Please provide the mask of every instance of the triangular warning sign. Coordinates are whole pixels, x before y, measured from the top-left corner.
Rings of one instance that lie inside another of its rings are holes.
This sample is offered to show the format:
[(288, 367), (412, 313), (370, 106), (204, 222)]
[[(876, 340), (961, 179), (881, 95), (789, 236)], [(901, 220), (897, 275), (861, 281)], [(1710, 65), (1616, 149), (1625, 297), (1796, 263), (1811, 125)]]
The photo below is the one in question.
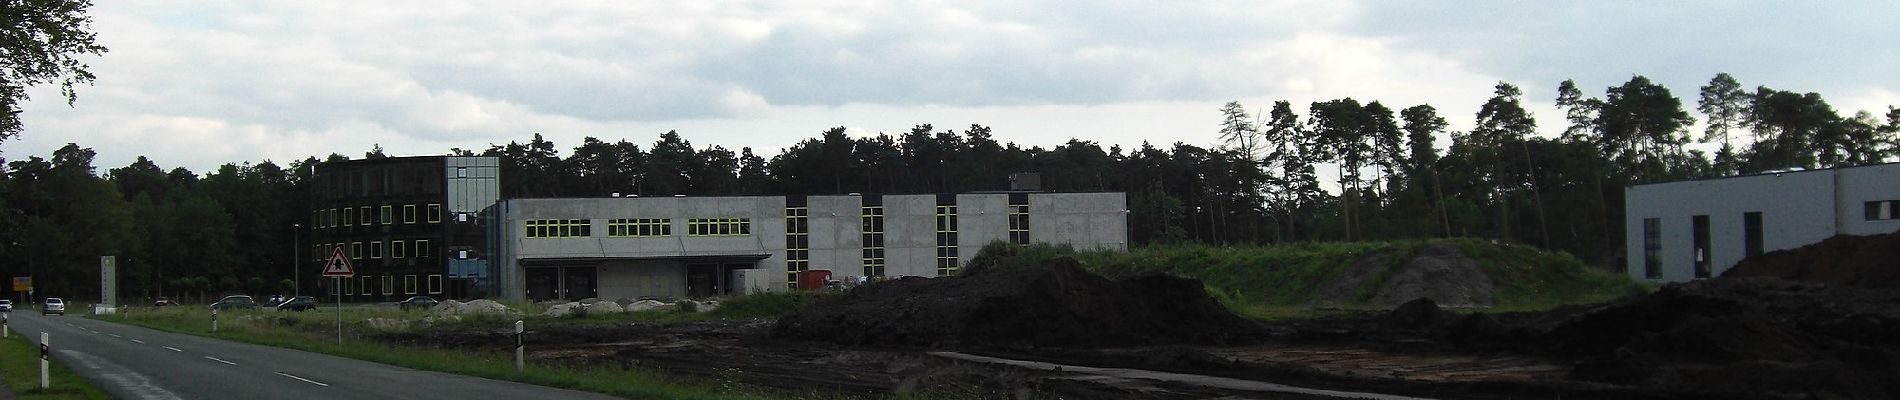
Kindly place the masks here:
[(328, 277), (349, 277), (354, 275), (353, 270), (346, 256), (342, 246), (336, 246), (331, 257), (325, 265), (321, 275)]

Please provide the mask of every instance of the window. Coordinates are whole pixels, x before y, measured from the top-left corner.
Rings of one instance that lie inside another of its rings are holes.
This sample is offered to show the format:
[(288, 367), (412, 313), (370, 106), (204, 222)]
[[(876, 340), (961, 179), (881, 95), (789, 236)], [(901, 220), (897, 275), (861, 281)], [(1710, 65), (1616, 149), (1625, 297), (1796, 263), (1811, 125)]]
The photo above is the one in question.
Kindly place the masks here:
[(341, 218), (342, 216), (341, 226), (347, 226), (354, 225), (354, 214), (351, 210), (351, 208), (345, 207), (340, 210)]
[(533, 238), (552, 238), (585, 237), (591, 236), (591, 221), (583, 219), (539, 219), (524, 221), (524, 237)]
[(382, 275), (382, 294), (387, 295), (394, 294), (395, 285), (394, 284), (393, 275)]
[(369, 206), (361, 206), (357, 208), (358, 212), (357, 220), (359, 225), (367, 226), (371, 224), (371, 215)]
[(417, 275), (406, 275), (404, 280), (405, 284), (405, 294), (417, 294)]
[(427, 209), (427, 222), (432, 223), (437, 223), (441, 222), (441, 204), (428, 204)]
[(399, 240), (393, 240), (390, 245), (390, 258), (406, 258), (406, 242)]
[(748, 218), (688, 218), (687, 229), (689, 236), (739, 236), (750, 235), (750, 222)]
[(379, 222), (385, 225), (391, 225), (394, 221), (394, 208), (390, 205), (382, 205), (380, 208), (380, 215)]
[(1030, 242), (1029, 239), (1029, 220), (1028, 205), (1008, 205), (1008, 233), (1010, 242), (1022, 246), (1028, 246)]
[(456, 167), (455, 178), (467, 178), (467, 167)]
[(416, 205), (412, 204), (405, 204), (403, 207), (403, 223), (408, 224), (413, 224), (417, 222)]
[(936, 246), (937, 272), (938, 276), (947, 276), (957, 274), (959, 267), (959, 254), (957, 232), (957, 206), (952, 203), (948, 205), (941, 204), (945, 201), (941, 199), (936, 207)]
[(338, 288), (339, 294), (346, 295), (355, 293), (352, 287), (357, 286), (355, 279), (340, 279)]
[[(883, 227), (884, 223), (883, 206), (861, 206), (862, 272), (863, 276), (870, 277), (884, 276), (886, 266)], [(868, 197), (863, 200), (869, 201), (873, 199)]]
[(362, 246), (362, 242), (351, 242), (349, 254), (352, 259), (363, 259)]
[(381, 259), (383, 256), (383, 241), (370, 241), (370, 249), (369, 258), (374, 259)]
[(358, 285), (361, 289), (361, 295), (370, 295), (374, 294), (374, 290), (375, 282), (374, 277), (366, 276), (360, 277), (360, 284)]
[(613, 237), (662, 237), (671, 235), (671, 219), (610, 219), (608, 223), (608, 236)]
[(786, 243), (785, 252), (787, 279), (787, 288), (794, 288), (796, 284), (796, 276), (797, 272), (809, 269), (809, 227), (807, 222), (809, 209), (803, 206), (803, 197), (788, 198), (788, 206), (784, 213)]
[(443, 276), (438, 274), (439, 275), (428, 275), (428, 294), (438, 294), (442, 293), (443, 281)]
[(1645, 218), (1643, 222), (1644, 257), (1645, 277), (1651, 279), (1662, 279), (1661, 242), (1661, 227), (1659, 218)]
[(1900, 219), (1900, 200), (1891, 200), (1887, 201), (1870, 201), (1864, 203), (1865, 220), (1870, 221), (1893, 220)]
[(430, 247), (430, 241), (425, 239), (415, 240), (415, 257), (421, 259), (432, 258), (432, 253)]
[(1697, 215), (1692, 217), (1693, 252), (1694, 278), (1703, 279), (1711, 277), (1712, 271), (1712, 266), (1710, 242), (1709, 219), (1707, 215)]
[(1763, 250), (1763, 217), (1761, 212), (1744, 212), (1744, 238), (1745, 256), (1750, 257), (1762, 254)]

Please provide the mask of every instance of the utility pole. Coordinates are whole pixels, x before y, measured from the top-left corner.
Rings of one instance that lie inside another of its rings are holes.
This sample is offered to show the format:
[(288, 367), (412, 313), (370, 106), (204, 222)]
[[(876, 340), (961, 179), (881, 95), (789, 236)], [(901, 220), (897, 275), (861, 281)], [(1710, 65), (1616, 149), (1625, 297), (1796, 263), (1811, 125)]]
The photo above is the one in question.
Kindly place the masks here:
[(301, 227), (300, 223), (293, 223), (293, 257), (292, 261), (293, 267), (293, 292), (292, 297), (301, 295), (300, 278), (301, 259), (300, 256), (300, 239)]

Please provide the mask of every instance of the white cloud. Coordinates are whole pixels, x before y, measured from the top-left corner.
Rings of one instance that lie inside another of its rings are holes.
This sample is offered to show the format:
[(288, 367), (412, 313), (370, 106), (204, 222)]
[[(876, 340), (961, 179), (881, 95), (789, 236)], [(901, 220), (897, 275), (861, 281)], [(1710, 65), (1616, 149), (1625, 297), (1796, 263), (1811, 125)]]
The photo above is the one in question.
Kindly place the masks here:
[[(27, 134), (0, 147), (10, 159), (44, 154), (71, 141), (99, 150), (101, 169), (124, 165), (139, 154), (201, 172), (226, 162), (298, 159), (335, 153), (358, 156), (376, 142), (393, 154), (436, 154), (453, 147), (477, 150), (543, 133), (565, 150), (587, 136), (649, 144), (663, 131), (678, 130), (697, 146), (751, 147), (765, 155), (834, 126), (849, 126), (853, 135), (903, 132), (922, 122), (960, 131), (972, 123), (992, 126), (1000, 140), (1052, 147), (1072, 137), (1132, 147), (1142, 141), (1212, 145), (1219, 104), (1235, 98), (1262, 112), (1275, 100), (1289, 100), (1303, 113), (1308, 103), (1346, 97), (1382, 101), (1394, 110), (1429, 102), (1457, 129), (1464, 129), (1497, 80), (1518, 83), (1546, 131), (1561, 130), (1562, 119), (1548, 104), (1560, 71), (1575, 71), (1587, 92), (1652, 69), (1690, 105), (1698, 82), (1657, 60), (1681, 41), (1592, 43), (1592, 35), (1618, 26), (1570, 21), (1541, 28), (1507, 18), (1457, 17), (1459, 11), (1341, 1), (1094, 2), (894, 2), (838, 0), (806, 2), (405, 2), (367, 6), (338, 2), (114, 2), (94, 6), (94, 27), (111, 53), (90, 63), (100, 78), (70, 110), (44, 87), (26, 109)], [(1847, 86), (1833, 83), (1858, 77), (1776, 73), (1785, 61), (1749, 71), (1776, 88), (1829, 93), (1844, 113), (1896, 103), (1891, 76), (1864, 78), (1873, 83)], [(1499, 13), (1546, 18), (1552, 13), (1595, 19), (1620, 7), (1578, 7), (1551, 11), (1507, 8)], [(1647, 31), (1625, 26), (1610, 39), (1694, 29), (1681, 27)], [(1702, 78), (1730, 66), (1687, 63)], [(1849, 27), (1888, 26), (1861, 22), (1831, 25), (1830, 35)], [(1545, 59), (1623, 60), (1616, 63), (1549, 62)], [(1692, 5), (1659, 13), (1676, 16)], [(1553, 58), (1553, 49), (1577, 52)]]

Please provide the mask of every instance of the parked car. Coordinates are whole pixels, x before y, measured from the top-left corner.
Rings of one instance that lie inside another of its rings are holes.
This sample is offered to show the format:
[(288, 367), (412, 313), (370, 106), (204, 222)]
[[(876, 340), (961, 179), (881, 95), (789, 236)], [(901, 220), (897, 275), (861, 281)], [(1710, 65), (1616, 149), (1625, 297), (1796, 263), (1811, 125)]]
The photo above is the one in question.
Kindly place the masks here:
[(256, 309), (258, 305), (251, 296), (245, 295), (229, 295), (210, 305), (211, 309)]
[(11, 301), (9, 300), (0, 299), (0, 312), (11, 312), (13, 307)]
[(42, 315), (49, 315), (54, 314), (65, 315), (65, 305), (63, 299), (54, 297), (49, 297), (44, 300), (42, 310)]
[(169, 306), (176, 304), (170, 300), (166, 297), (161, 296), (156, 298), (152, 304), (156, 307)]
[(440, 302), (428, 296), (413, 296), (399, 303), (400, 308), (405, 310), (414, 308), (425, 309), (432, 308)]
[(297, 296), (283, 302), (275, 307), (278, 310), (297, 311), (314, 310), (318, 305), (313, 296)]
[(283, 295), (271, 295), (266, 301), (263, 305), (270, 306), (277, 306), (283, 303), (289, 299)]

